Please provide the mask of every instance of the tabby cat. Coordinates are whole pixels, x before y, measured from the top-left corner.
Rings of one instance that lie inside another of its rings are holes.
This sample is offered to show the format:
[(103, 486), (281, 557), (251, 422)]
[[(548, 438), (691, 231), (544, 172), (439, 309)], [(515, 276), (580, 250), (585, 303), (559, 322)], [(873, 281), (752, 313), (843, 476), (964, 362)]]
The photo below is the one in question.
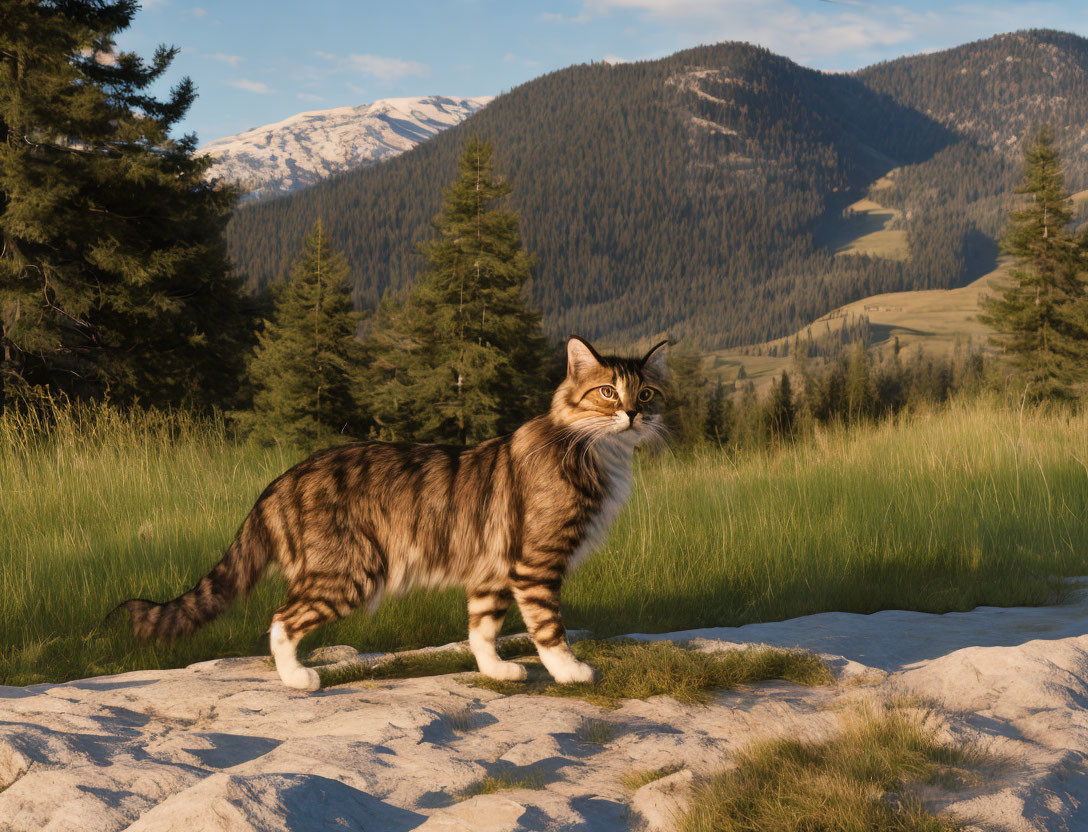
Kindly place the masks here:
[(414, 586), (462, 585), (468, 593), (469, 644), (482, 673), (501, 680), (525, 679), (525, 667), (499, 658), (494, 644), (511, 600), (516, 600), (544, 666), (559, 684), (593, 680), (593, 668), (577, 660), (569, 649), (558, 605), (564, 575), (601, 543), (630, 490), (632, 453), (636, 444), (665, 434), (660, 414), (667, 375), (665, 341), (640, 360), (599, 355), (588, 342), (574, 336), (567, 343), (567, 375), (554, 394), (548, 414), (532, 419), (513, 433), (469, 448), (369, 441), (319, 451), (272, 482), (256, 502), (222, 560), (187, 593), (162, 605), (137, 598), (124, 603), (137, 637), (186, 635), (216, 616), (254, 585), (270, 560), (276, 559), (287, 581), (288, 599), (273, 615), (269, 643), (283, 684), (308, 691), (319, 687), (318, 673), (299, 664), (295, 650), (303, 635), (362, 606), (374, 609), (385, 592), (400, 592)]

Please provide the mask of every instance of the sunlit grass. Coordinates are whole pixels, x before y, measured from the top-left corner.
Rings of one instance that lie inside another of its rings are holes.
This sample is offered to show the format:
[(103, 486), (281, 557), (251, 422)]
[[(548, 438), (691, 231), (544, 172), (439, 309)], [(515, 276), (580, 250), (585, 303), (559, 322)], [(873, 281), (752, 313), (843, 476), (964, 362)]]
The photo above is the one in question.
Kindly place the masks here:
[(653, 769), (634, 769), (624, 774), (620, 780), (622, 786), (629, 791), (633, 792), (650, 783), (679, 772), (683, 768), (682, 764), (677, 763)]
[(642, 642), (621, 639), (609, 641), (578, 641), (572, 648), (577, 657), (595, 668), (598, 678), (594, 683), (556, 684), (543, 671), (534, 673), (527, 682), (505, 682), (481, 676), (466, 679), (470, 684), (507, 695), (530, 694), (579, 698), (604, 707), (616, 707), (623, 699), (647, 699), (654, 696), (667, 696), (684, 703), (707, 703), (714, 691), (731, 689), (739, 685), (775, 679), (781, 679), (807, 685), (829, 684), (833, 679), (824, 662), (814, 654), (803, 651), (761, 647), (713, 652), (696, 651), (667, 642)]
[(579, 742), (589, 745), (606, 745), (614, 740), (617, 735), (617, 729), (614, 723), (604, 720), (592, 718), (583, 718), (575, 730), (575, 735)]
[(504, 771), (497, 774), (484, 777), (462, 790), (457, 796), (462, 800), (485, 794), (492, 794), (500, 791), (524, 789), (539, 790), (544, 788), (548, 779), (543, 772), (533, 769)]
[(1054, 577), (1088, 574), (1088, 415), (1008, 410), (977, 401), (865, 428), (826, 430), (790, 449), (743, 455), (733, 462), (711, 451), (682, 459), (666, 453), (639, 465), (632, 502), (620, 517), (604, 552), (588, 561), (571, 579), (563, 597), (570, 625), (590, 629), (598, 636), (767, 621), (832, 610), (869, 613), (884, 609), (907, 609), (938, 613), (984, 605), (1008, 606), (1052, 603), (1063, 590)]
[[(601, 636), (775, 620), (829, 609), (866, 613), (892, 607), (939, 612), (991, 605), (1040, 604), (1054, 599), (1054, 576), (1088, 574), (1088, 416), (1011, 411), (982, 401), (904, 418), (897, 424), (824, 432), (796, 447), (730, 459), (715, 451), (680, 458), (668, 452), (640, 460), (634, 494), (604, 549), (576, 571), (563, 588), (567, 623)], [(140, 645), (126, 635), (122, 621), (101, 624), (112, 607), (131, 596), (168, 600), (194, 584), (217, 560), (263, 487), (303, 455), (294, 448), (263, 448), (238, 442), (221, 422), (196, 420), (183, 414), (120, 413), (107, 407), (60, 411), (49, 434), (11, 415), (0, 418), (0, 684), (26, 684), (260, 652), (271, 613), (282, 600), (282, 581), (272, 573), (248, 599), (187, 641)], [(465, 639), (464, 594), (448, 590), (386, 601), (374, 616), (359, 614), (320, 630), (305, 645), (350, 644), (362, 651), (410, 648)], [(522, 627), (514, 613), (505, 630)]]
[(825, 742), (811, 743), (787, 738), (758, 743), (736, 755), (733, 767), (697, 786), (690, 809), (678, 820), (679, 832), (812, 832), (816, 830), (887, 830), (891, 832), (946, 832), (960, 828), (954, 820), (927, 812), (914, 790), (917, 783), (948, 783), (949, 774), (968, 764), (982, 762), (971, 748), (939, 742), (934, 726), (908, 711), (892, 708), (870, 708), (848, 714), (842, 732)]

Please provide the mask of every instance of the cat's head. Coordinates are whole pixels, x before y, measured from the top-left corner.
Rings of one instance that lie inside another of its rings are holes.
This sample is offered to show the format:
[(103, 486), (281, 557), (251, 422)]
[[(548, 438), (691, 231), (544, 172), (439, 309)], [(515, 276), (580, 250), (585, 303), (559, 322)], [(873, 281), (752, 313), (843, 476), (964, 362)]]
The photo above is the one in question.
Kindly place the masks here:
[(554, 395), (550, 412), (553, 422), (578, 433), (594, 438), (613, 437), (617, 440), (634, 445), (649, 439), (663, 437), (665, 430), (662, 416), (668, 376), (666, 357), (666, 340), (657, 344), (642, 359), (600, 355), (587, 340), (572, 336), (567, 343), (567, 375)]

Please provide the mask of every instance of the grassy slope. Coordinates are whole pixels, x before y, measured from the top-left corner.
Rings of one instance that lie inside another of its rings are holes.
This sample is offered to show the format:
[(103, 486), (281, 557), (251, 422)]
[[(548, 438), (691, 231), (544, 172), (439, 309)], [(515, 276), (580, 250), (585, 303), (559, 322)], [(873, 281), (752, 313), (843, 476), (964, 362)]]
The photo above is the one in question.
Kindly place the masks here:
[[(804, 341), (809, 333), (816, 339), (839, 330), (844, 323), (863, 315), (868, 317), (873, 327), (873, 349), (888, 352), (897, 337), (902, 348), (911, 351), (920, 348), (931, 354), (946, 355), (969, 338), (976, 344), (984, 344), (992, 331), (977, 320), (980, 299), (993, 293), (1011, 267), (1008, 259), (1004, 258), (995, 270), (958, 289), (888, 293), (867, 297), (831, 311), (797, 333), (748, 348), (734, 348), (710, 352), (705, 358), (706, 369), (724, 382), (736, 379), (741, 368), (760, 391), (785, 370), (793, 368), (793, 358), (768, 355), (771, 348), (791, 344), (797, 335)], [(860, 254), (895, 259), (909, 259), (906, 232), (889, 228), (899, 213), (867, 198), (850, 205), (853, 213), (825, 231), (822, 242), (840, 255)], [(1074, 195), (1074, 205), (1088, 204), (1088, 190)], [(886, 177), (875, 184), (871, 193), (877, 197)]]
[[(863, 314), (871, 320), (874, 336), (872, 348), (889, 354), (894, 339), (898, 338), (902, 349), (912, 353), (919, 348), (930, 354), (947, 355), (970, 338), (975, 345), (984, 344), (993, 330), (978, 322), (979, 298), (992, 294), (1008, 271), (1009, 263), (1004, 260), (998, 268), (960, 289), (890, 293), (868, 297), (837, 309), (810, 324), (813, 337), (836, 331), (846, 322)], [(716, 351), (706, 355), (706, 367), (711, 373), (725, 381), (736, 379), (741, 366), (759, 390), (767, 386), (785, 370), (793, 369), (793, 357), (768, 355), (770, 347), (794, 342), (794, 335), (760, 345), (764, 355), (747, 355), (739, 348)], [(806, 329), (799, 334), (805, 340)]]
[[(820, 242), (840, 255), (859, 254), (898, 260), (909, 260), (909, 251), (905, 229), (890, 228), (900, 216), (900, 210), (886, 207), (868, 197), (849, 205), (843, 218), (827, 227)], [(892, 185), (892, 174), (890, 173), (873, 183), (869, 190), (873, 196), (879, 196), (879, 192)]]
[[(666, 454), (641, 462), (633, 497), (603, 551), (575, 572), (563, 593), (568, 625), (592, 629), (598, 636), (772, 620), (826, 610), (868, 612), (889, 607), (935, 611), (1045, 602), (1052, 587), (1047, 575), (1088, 573), (1088, 480), (1088, 414), (1072, 417), (1010, 412), (979, 404), (911, 418), (900, 424), (821, 434), (815, 442), (776, 453), (744, 456), (734, 463), (719, 454), (683, 459)], [(214, 563), (261, 488), (297, 454), (234, 444), (220, 428), (173, 420), (121, 420), (102, 414), (80, 426), (63, 423), (48, 444), (34, 443), (0, 420), (0, 684), (52, 681), (143, 667), (183, 665), (203, 658), (262, 652), (261, 637), (282, 594), (278, 577), (270, 577), (244, 602), (190, 640), (169, 644), (135, 645), (119, 624), (101, 625), (102, 617), (117, 603), (133, 595), (165, 600), (188, 588)], [(373, 618), (358, 614), (320, 631), (310, 644), (348, 643), (363, 649), (412, 647), (464, 639), (466, 619), (462, 594), (445, 592), (385, 602)], [(521, 627), (515, 615), (507, 630)]]
[[(793, 368), (792, 357), (768, 355), (770, 348), (793, 342), (795, 334), (804, 339), (809, 329), (814, 338), (839, 329), (847, 321), (865, 315), (871, 320), (874, 332), (873, 349), (888, 352), (894, 339), (898, 337), (902, 348), (911, 351), (921, 348), (929, 354), (946, 355), (969, 338), (976, 345), (985, 343), (992, 330), (978, 321), (980, 298), (992, 294), (1005, 278), (1011, 265), (1008, 258), (1003, 258), (997, 268), (959, 289), (888, 293), (867, 297), (833, 310), (797, 333), (754, 346), (764, 355), (746, 354), (742, 348), (719, 350), (706, 354), (705, 367), (716, 377), (728, 382), (736, 378), (741, 366), (759, 391), (764, 389), (785, 370)], [(821, 242), (839, 255), (860, 254), (906, 260), (909, 256), (905, 232), (889, 228), (899, 213), (867, 198), (850, 205), (853, 214), (825, 230)], [(1073, 194), (1071, 198), (1075, 211), (1088, 210), (1088, 189)], [(875, 197), (889, 178), (885, 177), (870, 189)]]

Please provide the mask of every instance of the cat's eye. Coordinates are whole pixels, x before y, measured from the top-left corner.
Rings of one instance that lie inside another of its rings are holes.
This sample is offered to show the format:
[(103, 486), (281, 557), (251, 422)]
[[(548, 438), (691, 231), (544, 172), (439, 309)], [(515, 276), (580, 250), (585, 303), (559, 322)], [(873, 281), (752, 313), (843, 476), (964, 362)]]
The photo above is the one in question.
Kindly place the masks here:
[(654, 398), (655, 392), (652, 388), (645, 388), (639, 392), (638, 399), (640, 403), (646, 403), (650, 401)]
[(600, 395), (607, 400), (613, 400), (617, 398), (617, 393), (614, 387), (606, 385), (598, 388)]

